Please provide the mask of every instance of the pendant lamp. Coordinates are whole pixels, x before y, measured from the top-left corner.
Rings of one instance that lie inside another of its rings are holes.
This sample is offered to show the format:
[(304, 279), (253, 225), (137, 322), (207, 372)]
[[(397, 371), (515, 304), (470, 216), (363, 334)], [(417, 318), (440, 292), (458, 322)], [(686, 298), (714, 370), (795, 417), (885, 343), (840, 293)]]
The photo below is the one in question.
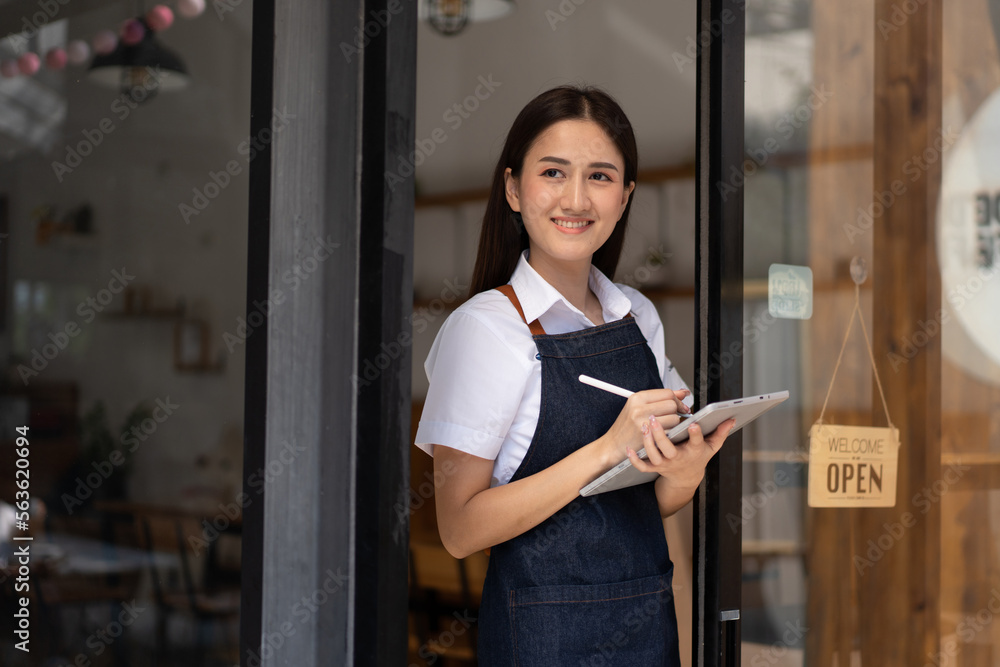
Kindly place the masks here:
[(122, 39), (111, 53), (95, 55), (88, 71), (88, 77), (94, 82), (107, 87), (116, 88), (128, 98), (137, 103), (147, 101), (161, 91), (172, 91), (182, 89), (191, 82), (186, 67), (179, 57), (160, 43), (144, 18), (135, 19), (145, 29), (142, 38), (133, 44), (128, 44)]
[(419, 19), (427, 21), (438, 32), (445, 35), (455, 35), (462, 31), (469, 22), (493, 20), (505, 16), (513, 10), (514, 6), (513, 0), (420, 0), (419, 9)]

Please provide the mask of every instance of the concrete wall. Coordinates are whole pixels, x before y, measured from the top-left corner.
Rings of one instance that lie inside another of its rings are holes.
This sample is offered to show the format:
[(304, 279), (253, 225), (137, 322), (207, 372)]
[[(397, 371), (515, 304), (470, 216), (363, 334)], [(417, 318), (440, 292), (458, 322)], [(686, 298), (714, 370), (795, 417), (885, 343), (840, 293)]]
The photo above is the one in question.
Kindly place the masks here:
[[(35, 360), (35, 376), (9, 368), (12, 383), (73, 381), (79, 385), (81, 412), (103, 400), (114, 429), (138, 401), (168, 400), (178, 407), (130, 454), (135, 463), (129, 485), (134, 499), (195, 503), (219, 492), (219, 484), (238, 485), (242, 439), (244, 345), (224, 343), (222, 333), (234, 330), (244, 311), (246, 262), (247, 159), (238, 149), (249, 133), (249, 2), (220, 19), (211, 8), (194, 20), (179, 19), (161, 38), (188, 66), (193, 83), (184, 91), (160, 93), (155, 99), (134, 108), (86, 79), (84, 68), (72, 67), (46, 80), (65, 95), (67, 113), (61, 135), (47, 153), (28, 152), (0, 164), (0, 192), (9, 197), (10, 238), (8, 275), (13, 292), (33, 298), (9, 303), (12, 326), (17, 312), (22, 313), (20, 335), (11, 327), (0, 336), (0, 355), (16, 354), (29, 368), (32, 354), (60, 337), (60, 332), (80, 330), (53, 359)], [(184, 306), (185, 315), (203, 320), (210, 326), (210, 359), (223, 365), (221, 372), (181, 373), (174, 370), (174, 318), (107, 318), (126, 307), (118, 271), (131, 288), (148, 289), (154, 308)], [(32, 213), (41, 206), (54, 206), (58, 217), (85, 202), (93, 208), (93, 236), (62, 236), (40, 246)], [(115, 6), (70, 20), (69, 37), (86, 37), (123, 19), (122, 8)], [(186, 221), (179, 207), (193, 204), (195, 188), (204, 191), (213, 174), (224, 185), (204, 209)], [(238, 167), (236, 175), (224, 174), (230, 160)], [(223, 470), (223, 458), (232, 460), (229, 469)]]

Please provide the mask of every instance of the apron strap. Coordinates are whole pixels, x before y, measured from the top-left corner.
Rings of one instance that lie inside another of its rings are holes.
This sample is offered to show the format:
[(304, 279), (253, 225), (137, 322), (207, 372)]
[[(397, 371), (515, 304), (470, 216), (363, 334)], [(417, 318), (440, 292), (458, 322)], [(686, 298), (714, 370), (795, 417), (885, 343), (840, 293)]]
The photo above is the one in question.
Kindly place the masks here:
[[(523, 320), (527, 324), (532, 335), (546, 335), (543, 328), (537, 319), (528, 324), (519, 301), (514, 290), (513, 286), (509, 284), (505, 284), (495, 289), (505, 295), (511, 302)], [(630, 312), (624, 316), (623, 320), (632, 317), (632, 313)]]
[(527, 323), (523, 310), (514, 290), (513, 286), (509, 284), (505, 284), (495, 289), (505, 295), (511, 302), (523, 320), (527, 324), (532, 335), (545, 335), (545, 331), (537, 319), (530, 323)]

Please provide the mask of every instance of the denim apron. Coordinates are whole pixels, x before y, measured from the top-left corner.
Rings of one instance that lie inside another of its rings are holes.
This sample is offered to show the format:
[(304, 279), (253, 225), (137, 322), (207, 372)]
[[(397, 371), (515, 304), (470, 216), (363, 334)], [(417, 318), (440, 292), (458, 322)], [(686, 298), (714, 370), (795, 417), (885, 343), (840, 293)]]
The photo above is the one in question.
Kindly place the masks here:
[[(623, 665), (678, 667), (679, 663), (678, 638), (672, 591), (672, 567), (652, 482), (589, 497), (578, 497), (535, 528), (491, 549), (479, 620), (479, 664), (484, 666)], [(621, 320), (567, 334), (546, 335), (537, 320), (529, 324), (541, 363), (541, 404), (538, 425), (524, 459), (510, 481), (521, 479), (547, 468), (608, 431), (624, 406), (625, 399), (578, 382), (579, 374), (586, 374), (635, 391), (663, 387), (656, 361), (633, 317), (629, 315)], [(499, 289), (510, 299), (524, 320), (523, 311), (510, 284)]]

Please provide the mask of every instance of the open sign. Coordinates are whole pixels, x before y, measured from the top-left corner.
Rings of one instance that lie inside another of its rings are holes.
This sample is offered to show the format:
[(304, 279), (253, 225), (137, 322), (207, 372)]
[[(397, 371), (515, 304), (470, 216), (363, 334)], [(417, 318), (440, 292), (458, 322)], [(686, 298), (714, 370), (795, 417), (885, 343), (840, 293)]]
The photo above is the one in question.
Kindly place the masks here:
[(808, 484), (808, 505), (814, 507), (889, 507), (895, 505), (898, 456), (898, 429), (887, 428), (815, 424), (810, 431), (810, 450)]

